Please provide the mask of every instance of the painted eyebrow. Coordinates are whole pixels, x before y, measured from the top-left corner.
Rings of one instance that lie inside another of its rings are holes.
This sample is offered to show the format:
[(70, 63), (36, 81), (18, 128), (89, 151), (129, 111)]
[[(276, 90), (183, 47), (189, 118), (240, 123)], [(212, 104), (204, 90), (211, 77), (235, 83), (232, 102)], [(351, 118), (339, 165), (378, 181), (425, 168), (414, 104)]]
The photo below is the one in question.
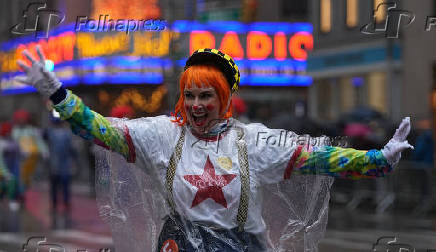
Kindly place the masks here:
[[(211, 93), (215, 90), (210, 89), (212, 90), (205, 90), (200, 92), (200, 94), (207, 93)], [(187, 93), (192, 93), (192, 91), (188, 89), (186, 89), (182, 92)]]

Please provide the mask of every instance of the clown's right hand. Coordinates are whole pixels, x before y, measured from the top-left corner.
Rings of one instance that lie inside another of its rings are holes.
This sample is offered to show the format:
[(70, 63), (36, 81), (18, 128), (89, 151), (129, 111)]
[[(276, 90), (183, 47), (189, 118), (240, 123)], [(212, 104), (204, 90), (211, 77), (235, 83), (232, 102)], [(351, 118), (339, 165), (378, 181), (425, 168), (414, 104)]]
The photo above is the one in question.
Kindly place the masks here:
[(37, 89), (40, 94), (47, 98), (56, 92), (62, 85), (53, 72), (49, 72), (45, 67), (45, 58), (43, 54), (39, 45), (35, 47), (39, 57), (39, 62), (31, 56), (27, 50), (25, 50), (21, 53), (30, 61), (32, 65), (28, 66), (24, 61), (18, 59), (17, 63), (23, 70), (26, 74), (26, 76), (20, 76), (13, 78), (17, 81), (26, 84), (31, 85)]

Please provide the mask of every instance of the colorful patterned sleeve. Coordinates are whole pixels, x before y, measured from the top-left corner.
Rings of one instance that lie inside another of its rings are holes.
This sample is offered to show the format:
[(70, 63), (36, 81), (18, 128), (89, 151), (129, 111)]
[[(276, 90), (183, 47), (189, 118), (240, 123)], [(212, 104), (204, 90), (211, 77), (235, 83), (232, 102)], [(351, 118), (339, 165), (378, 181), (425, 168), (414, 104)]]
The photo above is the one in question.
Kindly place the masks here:
[(60, 113), (61, 119), (69, 122), (71, 126), (73, 133), (80, 136), (85, 139), (92, 140), (96, 143), (106, 148), (117, 152), (126, 158), (128, 162), (135, 162), (135, 151), (127, 126), (122, 127), (121, 129), (112, 125), (105, 117), (89, 109), (78, 96), (74, 95), (70, 90), (67, 90), (67, 97), (60, 103), (53, 107)]
[(330, 146), (316, 147), (298, 146), (292, 155), (284, 174), (284, 179), (289, 179), (291, 174), (291, 173), (300, 174), (313, 174), (326, 175), (340, 178), (353, 179), (369, 178), (382, 177), (392, 171), (392, 167), (388, 163), (381, 151), (377, 150), (362, 151), (349, 148), (343, 148)]

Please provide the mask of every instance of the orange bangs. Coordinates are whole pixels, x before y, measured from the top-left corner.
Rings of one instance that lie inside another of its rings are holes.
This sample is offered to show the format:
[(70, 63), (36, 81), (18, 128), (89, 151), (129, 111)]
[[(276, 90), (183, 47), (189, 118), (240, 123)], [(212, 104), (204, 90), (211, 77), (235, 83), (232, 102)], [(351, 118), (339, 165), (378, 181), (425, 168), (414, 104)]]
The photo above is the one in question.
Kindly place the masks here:
[(232, 117), (232, 103), (230, 99), (229, 108), (225, 111), (228, 101), (231, 95), (230, 89), (227, 81), (222, 72), (213, 66), (207, 65), (195, 65), (190, 67), (185, 71), (182, 74), (180, 78), (180, 96), (178, 101), (176, 105), (174, 114), (175, 118), (172, 122), (177, 122), (179, 126), (183, 126), (186, 122), (186, 113), (184, 105), (185, 98), (184, 93), (185, 88), (200, 87), (213, 87), (217, 93), (220, 103), (220, 115), (224, 115), (223, 118), (226, 119)]

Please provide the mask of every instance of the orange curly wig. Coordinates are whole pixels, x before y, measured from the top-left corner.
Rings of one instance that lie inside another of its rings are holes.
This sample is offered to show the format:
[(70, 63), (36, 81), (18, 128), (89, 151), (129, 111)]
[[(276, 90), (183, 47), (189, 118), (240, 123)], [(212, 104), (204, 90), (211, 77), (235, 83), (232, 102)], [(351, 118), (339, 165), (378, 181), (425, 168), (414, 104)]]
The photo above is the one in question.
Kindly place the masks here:
[(232, 115), (232, 105), (231, 98), (227, 111), (225, 111), (227, 104), (231, 95), (231, 92), (227, 81), (222, 72), (215, 67), (210, 65), (195, 65), (190, 67), (185, 71), (181, 74), (180, 81), (180, 96), (178, 101), (175, 107), (175, 112), (171, 114), (176, 118), (172, 121), (178, 123), (179, 126), (183, 126), (186, 122), (186, 112), (184, 106), (185, 99), (183, 91), (187, 88), (191, 88), (195, 85), (197, 87), (213, 87), (217, 93), (220, 103), (220, 115), (222, 115), (224, 119), (229, 119)]

